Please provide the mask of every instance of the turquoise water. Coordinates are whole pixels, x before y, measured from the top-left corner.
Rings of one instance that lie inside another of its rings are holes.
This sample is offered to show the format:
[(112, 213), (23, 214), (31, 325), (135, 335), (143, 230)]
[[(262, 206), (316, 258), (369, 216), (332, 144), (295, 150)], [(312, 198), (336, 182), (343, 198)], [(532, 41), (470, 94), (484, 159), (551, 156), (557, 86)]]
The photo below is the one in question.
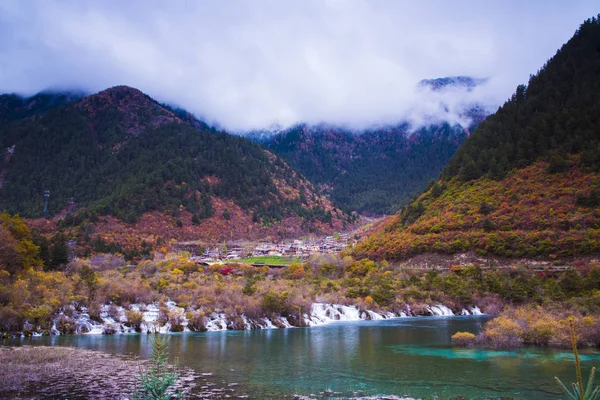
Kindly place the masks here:
[[(171, 334), (171, 354), (181, 365), (191, 367), (201, 373), (212, 373), (215, 380), (223, 386), (234, 384), (238, 394), (247, 394), (252, 398), (278, 398), (295, 394), (317, 394), (324, 391), (333, 391), (341, 397), (359, 393), (365, 395), (407, 395), (427, 399), (436, 398), (445, 399), (461, 395), (469, 399), (478, 399), (506, 397), (521, 399), (558, 399), (562, 397), (554, 380), (554, 375), (570, 383), (575, 380), (572, 356), (568, 352), (543, 349), (504, 351), (452, 348), (449, 338), (457, 331), (478, 332), (486, 317), (423, 317), (333, 324), (320, 327), (296, 329)], [(21, 339), (11, 344), (48, 344), (80, 347), (114, 353), (148, 356), (148, 341), (146, 335), (83, 336), (73, 336)], [(593, 365), (600, 365), (600, 352), (586, 351), (582, 353), (584, 372), (586, 376)]]

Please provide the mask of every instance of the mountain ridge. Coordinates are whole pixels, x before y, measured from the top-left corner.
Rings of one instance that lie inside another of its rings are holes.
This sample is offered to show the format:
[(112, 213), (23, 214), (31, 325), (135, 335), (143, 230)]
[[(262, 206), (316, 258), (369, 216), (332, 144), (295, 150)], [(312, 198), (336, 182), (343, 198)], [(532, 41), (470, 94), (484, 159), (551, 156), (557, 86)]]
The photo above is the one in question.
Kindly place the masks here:
[[(266, 149), (282, 156), (339, 206), (349, 212), (358, 211), (367, 215), (389, 214), (396, 211), (427, 185), (428, 181), (436, 176), (464, 139), (486, 115), (485, 109), (477, 104), (470, 104), (458, 116), (464, 121), (471, 121), (468, 126), (437, 122), (438, 117), (433, 117), (430, 125), (415, 128), (407, 122), (359, 130), (328, 124), (309, 125), (299, 124), (286, 129), (276, 126), (272, 129), (242, 134), (260, 144)], [(89, 108), (93, 112), (87, 116), (92, 133), (101, 146), (108, 146), (114, 151), (141, 132), (168, 122), (182, 122), (198, 129), (216, 130), (210, 127), (185, 110), (156, 102), (138, 90), (121, 85), (100, 92), (79, 103), (80, 109), (84, 111)], [(463, 76), (424, 80), (420, 82), (436, 82), (440, 85), (458, 85), (468, 89), (484, 83), (484, 80)], [(306, 132), (302, 137), (309, 141), (303, 144), (297, 143), (286, 149), (283, 143), (289, 142), (288, 137), (299, 130)], [(127, 101), (145, 108), (145, 115), (137, 114), (135, 107), (128, 109)], [(116, 117), (124, 138), (111, 125)], [(449, 113), (447, 108), (441, 113)], [(147, 119), (141, 124), (142, 117)]]
[[(0, 145), (3, 162), (1, 168), (0, 208), (32, 218), (40, 216), (44, 207), (42, 195), (46, 189), (50, 191), (48, 216), (67, 210), (81, 217), (69, 217), (70, 221), (82, 222), (104, 215), (116, 217), (125, 223), (136, 224), (145, 213), (170, 214), (178, 225), (189, 224), (191, 232), (199, 231), (202, 221), (214, 218), (230, 221), (232, 217), (238, 216), (264, 233), (298, 234), (312, 230), (330, 232), (341, 229), (349, 217), (331, 205), (328, 200), (314, 193), (313, 186), (278, 158), (246, 139), (230, 135), (180, 117), (137, 89), (124, 86), (117, 86), (39, 114), (0, 126)], [(287, 231), (281, 224), (290, 218), (298, 220)], [(213, 204), (230, 204), (219, 209), (223, 215), (215, 215)], [(246, 230), (240, 229), (235, 234), (242, 237)]]
[(446, 77), (421, 80), (418, 84), (419, 87), (427, 87), (434, 91), (439, 91), (451, 88), (460, 88), (465, 89), (468, 91), (472, 91), (476, 87), (484, 84), (489, 80), (486, 78), (476, 78), (469, 76), (460, 75), (458, 76), (450, 76)]
[(529, 81), (528, 86), (520, 85), (510, 99), (494, 114), (488, 117), (465, 142), (440, 175), (440, 179), (397, 214), (390, 218), (355, 249), (355, 256), (401, 260), (413, 255), (427, 252), (454, 253), (473, 250), (483, 254), (553, 258), (558, 257), (574, 257), (600, 253), (600, 198), (597, 191), (600, 186), (600, 84), (597, 78), (600, 74), (600, 19), (594, 17), (584, 22), (574, 35)]
[(8, 94), (0, 94), (0, 125), (35, 115), (39, 115), (52, 109), (85, 97), (85, 93), (80, 91), (59, 91), (46, 90), (29, 97), (19, 95), (14, 93)]
[(360, 131), (324, 124), (313, 126), (300, 124), (269, 137), (262, 135), (254, 139), (267, 149), (281, 156), (315, 184), (335, 202), (345, 209), (373, 215), (392, 214), (407, 202), (441, 172), (450, 158), (470, 133), (485, 116), (485, 110), (475, 107), (465, 111), (472, 122), (468, 127), (443, 123), (428, 125), (414, 130), (408, 122)]

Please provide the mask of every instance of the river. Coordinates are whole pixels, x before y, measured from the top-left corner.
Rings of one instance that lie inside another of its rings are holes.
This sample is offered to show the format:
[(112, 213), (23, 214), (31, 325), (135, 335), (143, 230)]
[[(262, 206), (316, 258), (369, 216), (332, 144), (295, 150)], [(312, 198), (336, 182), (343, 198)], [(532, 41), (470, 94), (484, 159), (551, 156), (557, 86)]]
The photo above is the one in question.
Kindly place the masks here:
[[(562, 350), (528, 349), (501, 351), (456, 348), (451, 346), (450, 337), (457, 331), (477, 332), (487, 317), (468, 316), (464, 317), (431, 317), (401, 318), (376, 321), (342, 322), (309, 328), (171, 334), (171, 355), (181, 365), (212, 376), (216, 384), (229, 389), (232, 396), (246, 394), (251, 398), (278, 398), (299, 394), (321, 397), (335, 393), (335, 397), (363, 395), (403, 395), (427, 399), (436, 398), (444, 399), (462, 395), (468, 399), (498, 398), (503, 397), (533, 400), (562, 398), (553, 376), (558, 376), (565, 382), (574, 382), (575, 376), (571, 354)], [(44, 345), (73, 346), (113, 353), (148, 356), (149, 348), (147, 335), (123, 334), (114, 336), (88, 335), (42, 337), (11, 340), (12, 345)], [(585, 378), (593, 365), (599, 365), (600, 353), (593, 351), (582, 351)]]

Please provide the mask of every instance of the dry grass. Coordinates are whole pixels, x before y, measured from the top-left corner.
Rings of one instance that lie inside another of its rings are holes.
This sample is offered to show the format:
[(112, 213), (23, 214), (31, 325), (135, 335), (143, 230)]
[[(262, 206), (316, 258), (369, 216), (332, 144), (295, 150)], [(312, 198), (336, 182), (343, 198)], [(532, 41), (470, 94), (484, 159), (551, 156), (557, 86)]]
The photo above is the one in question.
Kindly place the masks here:
[[(136, 377), (145, 361), (141, 361), (94, 351), (64, 347), (50, 347), (44, 346), (26, 347), (0, 347), (0, 398), (25, 399), (53, 398), (86, 399), (124, 399), (131, 396)], [(183, 370), (179, 383), (185, 382), (185, 391), (191, 390), (195, 376), (191, 370)]]

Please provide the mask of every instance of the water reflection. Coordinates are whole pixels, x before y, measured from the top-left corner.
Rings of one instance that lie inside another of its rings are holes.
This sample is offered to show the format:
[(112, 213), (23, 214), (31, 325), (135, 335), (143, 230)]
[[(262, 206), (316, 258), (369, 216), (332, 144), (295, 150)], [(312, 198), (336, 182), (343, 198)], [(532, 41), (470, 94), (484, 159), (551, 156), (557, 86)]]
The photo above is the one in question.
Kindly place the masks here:
[[(315, 328), (253, 331), (239, 331), (171, 334), (171, 358), (200, 372), (212, 372), (222, 384), (239, 383), (252, 397), (279, 396), (296, 393), (308, 394), (327, 389), (348, 394), (359, 390), (367, 394), (393, 394), (431, 397), (436, 394), (441, 397), (462, 396), (473, 398), (508, 396), (526, 399), (557, 399), (559, 393), (552, 377), (559, 376), (568, 382), (575, 379), (570, 355), (563, 351), (540, 350), (490, 351), (474, 349), (458, 349), (450, 346), (450, 337), (457, 331), (477, 332), (485, 317), (457, 317), (453, 318), (427, 318), (339, 323)], [(63, 346), (73, 346), (115, 353), (148, 357), (150, 348), (147, 335), (117, 335), (113, 336), (77, 336), (24, 339), (10, 342), (14, 345), (31, 344), (49, 344)], [(598, 352), (583, 352), (584, 372), (588, 373), (592, 365), (600, 360)]]

